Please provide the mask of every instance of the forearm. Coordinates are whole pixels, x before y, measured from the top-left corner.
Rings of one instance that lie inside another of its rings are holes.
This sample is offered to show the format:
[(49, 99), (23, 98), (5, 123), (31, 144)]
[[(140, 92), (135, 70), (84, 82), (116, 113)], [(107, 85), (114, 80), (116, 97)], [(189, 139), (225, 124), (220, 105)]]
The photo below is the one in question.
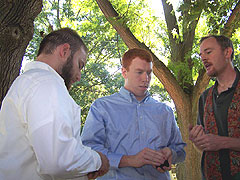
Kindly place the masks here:
[(225, 137), (221, 137), (221, 141), (223, 143), (221, 143), (222, 145), (221, 149), (229, 149), (235, 151), (240, 151), (240, 138)]
[(133, 163), (134, 165), (133, 160), (133, 156), (123, 155), (121, 159), (119, 164), (119, 168), (124, 167), (133, 167)]

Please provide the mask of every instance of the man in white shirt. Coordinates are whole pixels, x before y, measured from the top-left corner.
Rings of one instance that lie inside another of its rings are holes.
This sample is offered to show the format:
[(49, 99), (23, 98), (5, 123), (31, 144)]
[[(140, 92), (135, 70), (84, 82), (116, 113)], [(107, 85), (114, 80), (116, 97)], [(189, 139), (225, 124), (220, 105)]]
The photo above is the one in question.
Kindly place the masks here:
[(87, 55), (88, 50), (78, 34), (74, 31), (68, 28), (64, 28), (51, 33), (44, 38), (40, 45), (37, 60), (26, 65), (24, 73), (17, 78), (12, 85), (3, 101), (0, 113), (0, 180), (40, 180), (44, 179), (48, 180), (73, 179), (86, 179), (104, 175), (109, 170), (109, 163), (107, 157), (101, 153), (91, 150), (89, 147), (83, 146), (80, 136), (80, 121), (81, 109), (70, 96), (68, 91), (73, 83), (80, 80), (81, 76), (81, 70), (86, 63)]

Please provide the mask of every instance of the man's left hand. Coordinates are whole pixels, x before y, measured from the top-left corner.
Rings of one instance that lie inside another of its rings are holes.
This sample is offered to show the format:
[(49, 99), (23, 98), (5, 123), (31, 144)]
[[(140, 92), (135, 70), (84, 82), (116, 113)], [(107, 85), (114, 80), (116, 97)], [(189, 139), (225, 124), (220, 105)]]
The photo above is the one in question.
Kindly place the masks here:
[(157, 168), (158, 171), (162, 173), (166, 171), (167, 171), (171, 170), (172, 156), (172, 152), (170, 148), (166, 147), (160, 150), (160, 151), (164, 156), (166, 161), (167, 160), (168, 162), (169, 167), (168, 165), (168, 167), (166, 166), (161, 167), (163, 168), (159, 167), (154, 167)]

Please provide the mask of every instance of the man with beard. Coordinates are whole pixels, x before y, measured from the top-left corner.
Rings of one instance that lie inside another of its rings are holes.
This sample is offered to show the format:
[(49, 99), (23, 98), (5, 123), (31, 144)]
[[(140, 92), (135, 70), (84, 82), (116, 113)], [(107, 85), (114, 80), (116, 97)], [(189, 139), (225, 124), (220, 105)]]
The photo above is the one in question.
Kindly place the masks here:
[(87, 53), (88, 50), (78, 34), (74, 31), (68, 28), (64, 28), (53, 32), (46, 36), (41, 43), (36, 61), (28, 63), (25, 68), (24, 73), (15, 80), (12, 85), (3, 101), (0, 113), (0, 179), (5, 180), (40, 180), (44, 179), (48, 180), (73, 179), (84, 179), (93, 178), (103, 175), (108, 171), (109, 165), (108, 159), (103, 154), (83, 145), (80, 136), (80, 108), (70, 96), (68, 91), (73, 83), (80, 80), (81, 76), (81, 71), (86, 63)]
[(189, 139), (194, 143), (197, 148), (203, 152), (202, 157), (202, 169), (203, 179), (212, 180), (240, 180), (240, 83), (239, 79), (240, 75), (239, 70), (233, 66), (234, 49), (231, 40), (225, 36), (209, 35), (210, 36), (203, 37), (200, 42), (200, 56), (206, 70), (208, 76), (216, 78), (216, 81), (214, 85), (206, 90), (201, 96), (199, 100), (198, 125), (194, 126), (195, 127), (190, 126)]
[(87, 118), (82, 135), (83, 144), (91, 147), (95, 150), (103, 153), (108, 157), (110, 164), (110, 169), (108, 173), (98, 179), (111, 180), (170, 180), (169, 170), (171, 169), (171, 165), (185, 160), (185, 153), (184, 148), (185, 144), (182, 140), (181, 134), (177, 126), (172, 109), (167, 105), (152, 98), (147, 90), (150, 83), (152, 71), (152, 57), (150, 53), (143, 49), (134, 48), (127, 51), (122, 58), (122, 75), (125, 80), (124, 87), (121, 88), (119, 93), (97, 99), (92, 105)]

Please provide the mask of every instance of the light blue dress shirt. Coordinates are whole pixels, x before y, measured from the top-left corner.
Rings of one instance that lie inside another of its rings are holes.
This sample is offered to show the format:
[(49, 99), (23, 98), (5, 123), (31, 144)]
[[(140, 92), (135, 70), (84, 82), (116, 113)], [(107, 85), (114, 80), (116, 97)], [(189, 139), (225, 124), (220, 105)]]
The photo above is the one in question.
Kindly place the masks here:
[(117, 168), (123, 155), (134, 155), (147, 147), (156, 150), (166, 147), (169, 147), (173, 153), (172, 164), (184, 161), (185, 155), (184, 146), (186, 145), (183, 141), (172, 110), (170, 107), (163, 103), (157, 101), (148, 94), (141, 102), (137, 101), (134, 95), (123, 87), (122, 86), (119, 93), (97, 99), (91, 106), (82, 134), (82, 140), (83, 144), (91, 147), (95, 150), (103, 153), (108, 157), (110, 164), (110, 171), (102, 177), (97, 179), (112, 180), (170, 180), (169, 172), (161, 173), (155, 169), (152, 165), (145, 165), (139, 168), (129, 167)]

